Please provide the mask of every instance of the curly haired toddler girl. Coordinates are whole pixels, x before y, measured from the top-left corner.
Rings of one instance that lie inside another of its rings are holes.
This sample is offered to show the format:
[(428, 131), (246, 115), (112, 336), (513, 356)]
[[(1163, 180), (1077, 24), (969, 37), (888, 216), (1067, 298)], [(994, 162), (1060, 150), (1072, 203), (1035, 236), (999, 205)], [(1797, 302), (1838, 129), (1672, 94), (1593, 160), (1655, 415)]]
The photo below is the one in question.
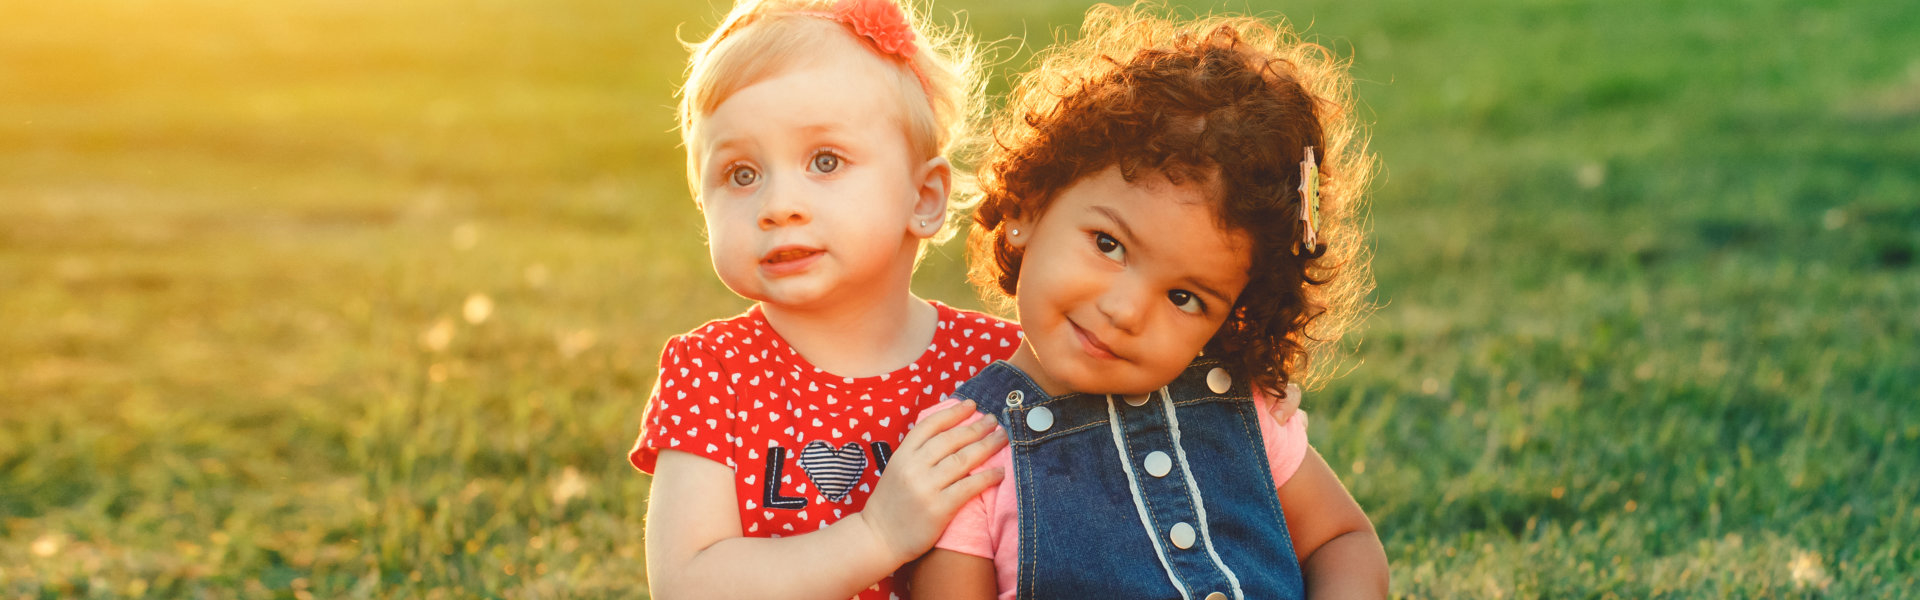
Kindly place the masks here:
[(969, 242), (975, 283), (1015, 302), (1026, 339), (1012, 358), (989, 366), (954, 393), (1005, 425), (1012, 442), (985, 465), (1007, 469), (1007, 478), (962, 509), (914, 576), (915, 598), (1287, 598), (1305, 596), (1385, 596), (1388, 578), (1383, 549), (1365, 514), (1306, 440), (1306, 415), (1276, 421), (1267, 411), (1351, 323), (1370, 284), (1363, 235), (1355, 217), (1373, 163), (1353, 120), (1345, 66), (1282, 26), (1256, 19), (1216, 17), (1174, 23), (1132, 10), (1100, 5), (1089, 11), (1080, 41), (1053, 49), (1020, 83), (1001, 121)]

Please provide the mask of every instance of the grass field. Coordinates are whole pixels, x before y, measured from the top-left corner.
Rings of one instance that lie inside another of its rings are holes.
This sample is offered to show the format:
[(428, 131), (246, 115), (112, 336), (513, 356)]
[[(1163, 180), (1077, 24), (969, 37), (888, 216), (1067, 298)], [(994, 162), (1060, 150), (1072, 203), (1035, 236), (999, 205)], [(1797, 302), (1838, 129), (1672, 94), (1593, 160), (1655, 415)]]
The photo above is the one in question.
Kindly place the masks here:
[[(623, 462), (665, 337), (745, 307), (710, 275), (668, 108), (684, 56), (673, 35), (703, 36), (725, 6), (661, 1), (84, 0), (10, 3), (0, 11), (0, 597), (629, 597), (645, 594), (641, 535), (648, 480)], [(1315, 443), (1377, 522), (1392, 562), (1395, 594), (1418, 597), (1898, 597), (1920, 584), (1920, 98), (1920, 3), (1893, 1), (1311, 1), (1252, 4), (1252, 11), (1282, 11), (1355, 63), (1357, 89), (1386, 169), (1372, 196), (1379, 306), (1345, 359), (1349, 372), (1308, 397)], [(940, 0), (940, 10), (964, 9), (981, 37), (1044, 43), (1077, 20), (1082, 3)], [(921, 294), (976, 307), (953, 246), (920, 269)], [(1008, 41), (1001, 73), (1022, 66), (1027, 52)]]

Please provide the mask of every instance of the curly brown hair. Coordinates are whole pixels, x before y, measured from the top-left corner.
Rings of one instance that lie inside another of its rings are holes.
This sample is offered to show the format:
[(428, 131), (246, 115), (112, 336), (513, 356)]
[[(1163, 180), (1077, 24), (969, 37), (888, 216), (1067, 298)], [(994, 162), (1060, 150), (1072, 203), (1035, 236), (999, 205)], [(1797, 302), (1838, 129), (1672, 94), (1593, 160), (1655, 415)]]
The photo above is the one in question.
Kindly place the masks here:
[[(1208, 342), (1204, 351), (1227, 360), (1237, 372), (1273, 394), (1289, 383), (1309, 382), (1309, 355), (1324, 356), (1365, 310), (1364, 298), (1372, 287), (1363, 211), (1363, 193), (1375, 167), (1360, 126), (1354, 119), (1347, 66), (1324, 47), (1302, 41), (1284, 24), (1246, 17), (1206, 17), (1178, 22), (1146, 14), (1147, 8), (1100, 5), (1089, 10), (1079, 40), (1047, 50), (1034, 70), (1021, 77), (994, 127), (968, 243), (970, 278), (988, 301), (1005, 306), (1015, 294), (1024, 250), (1008, 243), (1001, 226), (1010, 219), (1036, 219), (1045, 212), (1059, 190), (1116, 164), (1128, 182), (1145, 173), (1161, 173), (1171, 179), (1214, 183), (1217, 219), (1224, 230), (1245, 232), (1252, 241), (1249, 281), (1219, 332)], [(1325, 255), (1310, 259), (1293, 253), (1300, 240), (1301, 164), (1309, 147), (1318, 156), (1320, 177), (1320, 240), (1328, 244)]]

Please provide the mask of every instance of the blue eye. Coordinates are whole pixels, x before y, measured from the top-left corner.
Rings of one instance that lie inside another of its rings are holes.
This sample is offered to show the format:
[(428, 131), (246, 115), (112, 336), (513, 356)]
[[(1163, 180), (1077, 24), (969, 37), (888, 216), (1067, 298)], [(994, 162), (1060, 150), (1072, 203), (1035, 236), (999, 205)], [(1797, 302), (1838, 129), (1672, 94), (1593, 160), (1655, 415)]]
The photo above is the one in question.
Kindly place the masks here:
[(759, 177), (759, 173), (754, 168), (743, 166), (739, 166), (733, 168), (727, 175), (730, 182), (734, 185), (741, 187), (747, 187), (752, 185), (758, 181)]
[(1168, 293), (1168, 298), (1178, 309), (1191, 314), (1200, 314), (1205, 312), (1205, 304), (1193, 293), (1183, 290), (1174, 290)]
[(1118, 240), (1107, 234), (1099, 232), (1094, 232), (1094, 240), (1097, 250), (1110, 259), (1118, 261), (1124, 260), (1125, 254), (1125, 248)]
[(814, 171), (822, 174), (835, 172), (842, 163), (842, 159), (838, 156), (829, 152), (824, 152), (815, 155), (811, 161), (810, 168)]

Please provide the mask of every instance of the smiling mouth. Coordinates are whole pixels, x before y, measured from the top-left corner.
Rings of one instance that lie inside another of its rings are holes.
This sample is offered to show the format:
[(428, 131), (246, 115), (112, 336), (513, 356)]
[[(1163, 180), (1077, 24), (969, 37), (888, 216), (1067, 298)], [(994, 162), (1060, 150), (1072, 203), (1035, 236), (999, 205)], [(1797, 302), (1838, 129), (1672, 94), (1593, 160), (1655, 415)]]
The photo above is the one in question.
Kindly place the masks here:
[(1069, 320), (1069, 324), (1081, 342), (1084, 350), (1093, 357), (1103, 359), (1116, 359), (1120, 358), (1110, 348), (1091, 333)]

